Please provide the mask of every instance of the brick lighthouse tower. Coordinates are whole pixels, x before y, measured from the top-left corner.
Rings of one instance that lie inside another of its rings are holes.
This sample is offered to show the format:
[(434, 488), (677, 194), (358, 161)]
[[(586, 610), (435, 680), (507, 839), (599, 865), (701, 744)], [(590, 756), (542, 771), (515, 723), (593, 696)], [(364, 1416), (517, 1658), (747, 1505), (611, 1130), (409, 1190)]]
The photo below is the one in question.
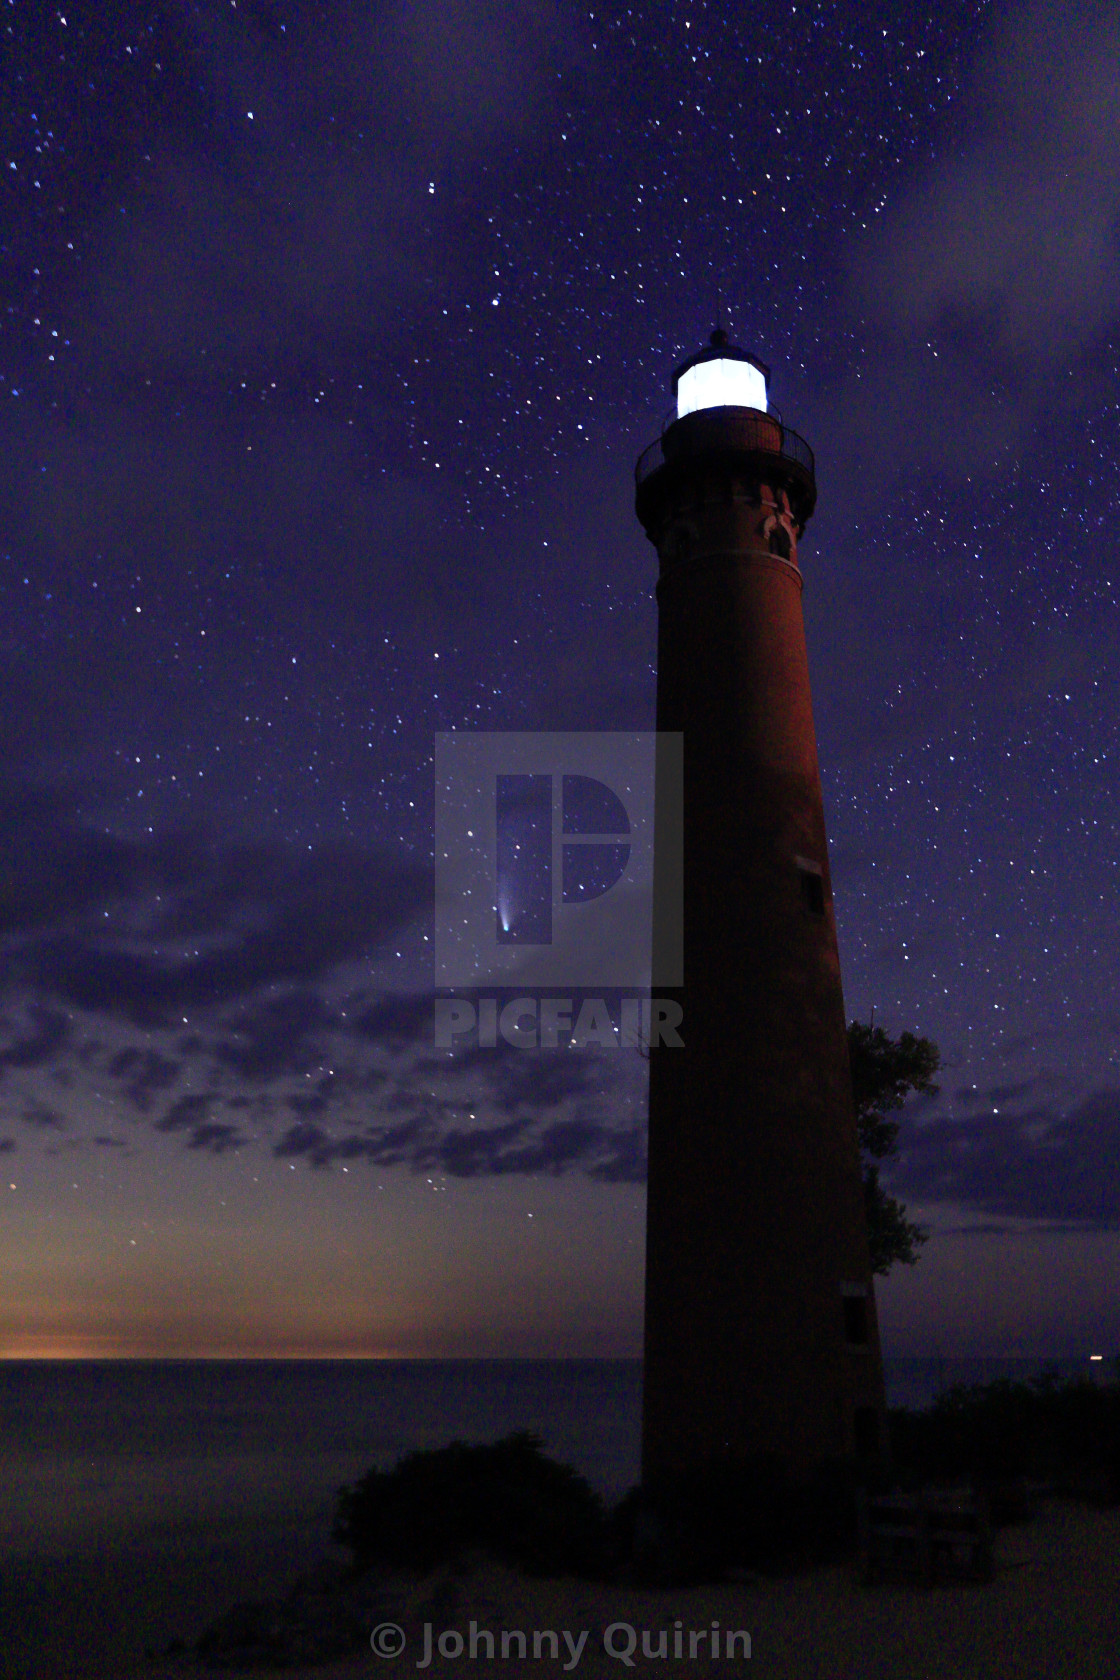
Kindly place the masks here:
[(638, 462), (636, 508), (659, 559), (658, 731), (683, 733), (684, 942), (681, 1047), (657, 1046), (650, 1056), (650, 1131), (642, 1481), (654, 1487), (698, 1467), (774, 1454), (799, 1479), (827, 1459), (877, 1456), (884, 1444), (884, 1391), (867, 1239), (801, 600), (798, 542), (816, 503), (814, 457), (806, 443), (767, 410), (768, 368), (718, 333), (673, 375), (677, 417)]

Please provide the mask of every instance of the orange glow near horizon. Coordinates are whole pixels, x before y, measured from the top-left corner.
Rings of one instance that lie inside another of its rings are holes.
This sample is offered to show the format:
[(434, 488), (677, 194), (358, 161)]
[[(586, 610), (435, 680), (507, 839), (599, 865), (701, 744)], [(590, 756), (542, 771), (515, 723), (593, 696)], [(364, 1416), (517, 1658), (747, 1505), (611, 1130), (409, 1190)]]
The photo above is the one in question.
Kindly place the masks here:
[(148, 1362), (172, 1360), (197, 1361), (217, 1360), (246, 1362), (276, 1360), (352, 1361), (437, 1360), (449, 1356), (394, 1349), (372, 1351), (361, 1349), (335, 1349), (301, 1345), (249, 1350), (226, 1346), (154, 1350), (129, 1343), (115, 1343), (110, 1339), (77, 1335), (70, 1337), (28, 1335), (10, 1340), (0, 1347), (0, 1361), (129, 1361)]

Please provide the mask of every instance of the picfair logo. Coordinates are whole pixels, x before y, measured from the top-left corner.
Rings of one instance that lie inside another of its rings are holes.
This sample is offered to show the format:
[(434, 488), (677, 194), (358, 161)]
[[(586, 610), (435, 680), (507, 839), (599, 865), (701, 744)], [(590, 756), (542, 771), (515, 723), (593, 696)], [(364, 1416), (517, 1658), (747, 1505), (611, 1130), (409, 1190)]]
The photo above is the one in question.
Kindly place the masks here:
[[(643, 987), (679, 985), (681, 904), (679, 825), (682, 761), (681, 736), (649, 733), (448, 733), (435, 737), (435, 982), (438, 988), (474, 988), (502, 982), (532, 987)], [(653, 915), (654, 784), (657, 788), (659, 845), (658, 914)]]
[(499, 944), (534, 946), (552, 945), (555, 891), (553, 864), (556, 825), (559, 819), (561, 856), (559, 906), (586, 903), (607, 893), (621, 881), (631, 857), (629, 816), (621, 798), (602, 781), (584, 774), (499, 774), (496, 778), (496, 937)]

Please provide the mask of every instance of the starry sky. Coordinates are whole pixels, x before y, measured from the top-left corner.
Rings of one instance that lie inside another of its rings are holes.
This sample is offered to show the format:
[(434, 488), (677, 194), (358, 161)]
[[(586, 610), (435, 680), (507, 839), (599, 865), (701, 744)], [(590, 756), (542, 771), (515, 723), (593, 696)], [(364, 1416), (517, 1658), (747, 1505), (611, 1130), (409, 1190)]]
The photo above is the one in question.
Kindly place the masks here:
[(802, 544), (806, 618), (848, 1015), (930, 1035), (944, 1055), (940, 1094), (908, 1109), (891, 1185), (933, 1232), (920, 1265), (880, 1286), (885, 1352), (1111, 1352), (1120, 1347), (1120, 1003), (1116, 986), (1120, 472), (1120, 13), (1114, 5), (821, 3), (577, 8), (564, 0), (78, 1), (57, 8), (11, 0), (3, 7), (0, 661), (0, 1352), (10, 1355), (638, 1355), (641, 1343), (644, 1061), (630, 1050), (437, 1052), (433, 1044), (433, 740), (438, 731), (639, 731), (653, 728), (656, 560), (633, 515), (633, 462), (669, 414), (671, 369), (720, 323), (772, 367), (771, 399), (816, 451), (819, 505)]

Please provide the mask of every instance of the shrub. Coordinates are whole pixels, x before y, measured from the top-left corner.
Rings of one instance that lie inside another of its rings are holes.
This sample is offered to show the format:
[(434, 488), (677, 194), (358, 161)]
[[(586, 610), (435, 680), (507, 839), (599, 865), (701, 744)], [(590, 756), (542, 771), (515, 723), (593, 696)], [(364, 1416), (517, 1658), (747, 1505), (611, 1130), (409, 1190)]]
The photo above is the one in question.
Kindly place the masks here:
[(1038, 1480), (1059, 1492), (1084, 1495), (1104, 1504), (1120, 1501), (1120, 1384), (1097, 1384), (1078, 1377), (1064, 1381), (1052, 1372), (1026, 1382), (1003, 1380), (973, 1387), (955, 1386), (923, 1412), (896, 1411), (891, 1413), (890, 1430), (895, 1466), (901, 1478), (912, 1483), (966, 1481), (999, 1497), (1015, 1483)]
[(539, 1438), (522, 1431), (487, 1445), (469, 1445), (458, 1441), (440, 1449), (408, 1453), (389, 1473), (374, 1468), (355, 1485), (341, 1489), (332, 1537), (350, 1549), (360, 1569), (375, 1563), (424, 1573), (471, 1550), (480, 1550), (534, 1575), (594, 1574), (602, 1564), (603, 1514), (598, 1496), (576, 1471), (545, 1456)]

